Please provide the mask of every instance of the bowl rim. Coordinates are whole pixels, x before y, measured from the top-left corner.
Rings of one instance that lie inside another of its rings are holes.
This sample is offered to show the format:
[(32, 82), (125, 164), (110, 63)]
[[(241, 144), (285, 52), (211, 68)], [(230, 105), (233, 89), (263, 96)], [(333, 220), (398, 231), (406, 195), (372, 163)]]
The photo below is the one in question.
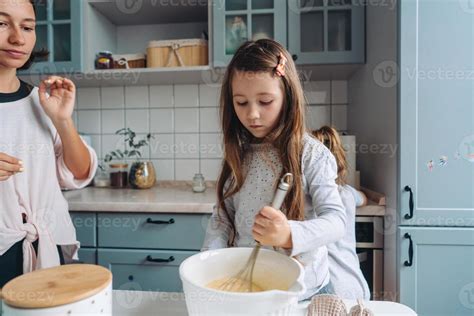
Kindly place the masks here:
[(294, 281), (301, 286), (301, 290), (296, 292), (286, 291), (274, 289), (257, 292), (234, 292), (224, 291), (207, 287), (197, 284), (193, 282), (183, 275), (182, 271), (184, 266), (186, 262), (190, 261), (194, 256), (201, 255), (207, 252), (225, 251), (232, 251), (236, 249), (248, 249), (252, 250), (254, 247), (232, 247), (230, 248), (225, 248), (213, 249), (202, 251), (191, 256), (187, 258), (180, 264), (179, 269), (179, 275), (182, 282), (185, 281), (189, 283), (198, 288), (208, 291), (215, 292), (221, 294), (246, 297), (250, 296), (254, 297), (260, 295), (267, 295), (270, 293), (290, 294), (296, 296), (301, 295), (305, 290), (305, 286), (302, 281), (300, 283), (300, 276), (304, 273), (304, 269), (300, 263), (292, 257), (290, 257), (269, 249), (260, 249), (261, 252), (270, 252), (274, 253), (279, 256), (289, 259), (298, 267), (299, 271), (299, 277)]

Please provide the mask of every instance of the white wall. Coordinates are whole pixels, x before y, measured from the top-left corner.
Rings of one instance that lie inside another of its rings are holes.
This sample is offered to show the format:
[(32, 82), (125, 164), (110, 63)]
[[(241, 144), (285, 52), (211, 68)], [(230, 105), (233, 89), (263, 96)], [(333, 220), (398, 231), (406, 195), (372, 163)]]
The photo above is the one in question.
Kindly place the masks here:
[(366, 51), (367, 56), (366, 65), (356, 72), (349, 81), (348, 129), (350, 134), (355, 134), (358, 146), (357, 161), (357, 166), (361, 173), (361, 184), (366, 187), (385, 194), (387, 199), (387, 210), (388, 214), (385, 219), (384, 286), (385, 291), (384, 296), (386, 300), (396, 300), (398, 296), (396, 280), (396, 230), (397, 180), (397, 95), (396, 78), (393, 66), (397, 60), (397, 15), (396, 0), (369, 1), (366, 13), (366, 38), (367, 42)]

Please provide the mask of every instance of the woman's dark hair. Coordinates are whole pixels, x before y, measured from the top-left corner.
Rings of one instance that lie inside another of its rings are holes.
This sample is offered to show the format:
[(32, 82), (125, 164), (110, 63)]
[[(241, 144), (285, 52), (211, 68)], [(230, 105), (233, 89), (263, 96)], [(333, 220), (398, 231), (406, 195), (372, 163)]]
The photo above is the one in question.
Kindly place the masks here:
[[(45, 58), (49, 56), (49, 52), (46, 48), (42, 48), (38, 50), (35, 50), (32, 52), (30, 57), (26, 63), (20, 68), (17, 70), (26, 70), (30, 68), (31, 66), (36, 60)], [(29, 0), (32, 5), (35, 12), (36, 14), (36, 2), (45, 2), (43, 1), (33, 0)], [(44, 3), (40, 3), (40, 5), (45, 5)]]

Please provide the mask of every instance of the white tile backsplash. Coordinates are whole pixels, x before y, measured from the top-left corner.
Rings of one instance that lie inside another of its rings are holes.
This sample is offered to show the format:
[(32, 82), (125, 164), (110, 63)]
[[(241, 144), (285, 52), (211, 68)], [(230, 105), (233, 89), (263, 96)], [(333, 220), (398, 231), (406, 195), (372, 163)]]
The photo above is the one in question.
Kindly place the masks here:
[(222, 134), (200, 134), (200, 158), (223, 158), (222, 138)]
[(330, 81), (314, 81), (312, 82), (306, 82), (303, 84), (303, 88), (308, 104), (331, 104), (330, 97)]
[(174, 160), (170, 159), (166, 159), (160, 160), (152, 159), (156, 174), (156, 178), (158, 181), (171, 180), (175, 180), (174, 171), (175, 167), (174, 166)]
[(100, 109), (101, 105), (100, 93), (100, 89), (98, 88), (81, 88), (77, 90), (77, 108), (78, 110), (85, 109)]
[(199, 109), (190, 109), (192, 108), (181, 109), (175, 108), (175, 133), (199, 133)]
[(221, 132), (220, 123), (219, 112), (219, 108), (215, 107), (217, 108), (200, 108), (199, 110), (200, 122), (200, 132), (206, 132), (204, 133), (215, 132)]
[(198, 85), (174, 85), (174, 93), (175, 107), (197, 107), (199, 104), (199, 96)]
[[(155, 165), (158, 180), (191, 180), (195, 173), (202, 172), (207, 180), (216, 180), (221, 165), (222, 151), (218, 101), (220, 88), (212, 85), (202, 84), (198, 85), (175, 85), (78, 88), (77, 105), (73, 115), (79, 131), (86, 134), (92, 134), (92, 145), (96, 150), (99, 157), (103, 157), (112, 150), (125, 149), (123, 136), (112, 134), (119, 129), (127, 126), (138, 133), (138, 139), (151, 132), (155, 138), (150, 141), (150, 147), (144, 150), (145, 159), (151, 159)], [(309, 128), (314, 129), (331, 124), (340, 130), (347, 130), (347, 81), (317, 81), (304, 83), (305, 95), (310, 105), (307, 109), (307, 123)]]
[(150, 133), (174, 133), (174, 109), (150, 109)]
[(199, 134), (175, 134), (175, 143), (176, 151), (175, 158), (199, 158)]
[(332, 108), (332, 116), (331, 120), (332, 126), (336, 128), (338, 130), (343, 131), (347, 130), (347, 105), (333, 105)]
[(155, 107), (164, 107), (168, 108), (170, 107), (174, 107), (173, 85), (161, 85), (159, 86), (151, 86), (149, 87), (150, 93), (150, 107), (154, 108)]
[(125, 122), (124, 118), (125, 114), (124, 110), (103, 110), (101, 115), (102, 119), (102, 133), (105, 134), (113, 134), (118, 130), (124, 127), (124, 122)]
[(101, 103), (102, 109), (113, 109), (124, 108), (125, 102), (125, 93), (124, 95), (125, 88), (122, 86), (118, 87), (102, 87), (101, 90)]
[(219, 103), (219, 100), (220, 88), (214, 87), (209, 85), (201, 84), (199, 86), (199, 106), (202, 107), (218, 107)]
[(149, 106), (149, 93), (148, 86), (126, 86), (125, 89), (125, 104), (127, 108), (148, 108)]
[(126, 110), (125, 112), (126, 126), (132, 130), (137, 133), (147, 133), (150, 131), (149, 124), (149, 110), (139, 109), (141, 110)]
[(175, 162), (175, 180), (181, 180), (188, 181), (192, 180), (195, 174), (200, 172), (199, 171), (199, 160), (197, 159), (176, 159)]
[(153, 138), (150, 141), (150, 154), (152, 159), (174, 159), (174, 154), (176, 150), (175, 148), (174, 135), (172, 134), (153, 134)]
[(220, 170), (222, 165), (222, 160), (220, 159), (201, 159), (201, 172), (204, 176), (205, 180), (216, 181), (219, 175)]
[(307, 126), (312, 130), (318, 129), (324, 125), (330, 125), (331, 121), (330, 112), (330, 106), (310, 106), (308, 107), (307, 116)]
[(348, 90), (347, 81), (332, 81), (331, 84), (331, 93), (332, 95), (331, 100), (331, 104), (347, 104), (348, 102)]
[(101, 116), (101, 111), (97, 110), (82, 110), (78, 111), (77, 110), (78, 130), (80, 133), (91, 134), (101, 134), (101, 124), (100, 120)]

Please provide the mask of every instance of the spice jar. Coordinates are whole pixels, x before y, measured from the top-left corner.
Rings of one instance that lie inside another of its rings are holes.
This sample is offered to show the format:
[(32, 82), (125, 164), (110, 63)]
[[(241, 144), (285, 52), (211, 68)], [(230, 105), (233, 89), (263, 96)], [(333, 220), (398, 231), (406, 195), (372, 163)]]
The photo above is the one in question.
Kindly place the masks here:
[(128, 185), (128, 164), (111, 164), (109, 165), (110, 169), (110, 183), (111, 187), (118, 188), (126, 188)]
[(205, 180), (202, 174), (201, 173), (197, 173), (193, 178), (193, 182), (192, 187), (194, 192), (199, 193), (204, 192), (206, 189)]
[(103, 52), (99, 52), (96, 56), (95, 63), (95, 68), (98, 69), (113, 69), (114, 67), (114, 62), (113, 57), (111, 52), (107, 51), (101, 51)]

